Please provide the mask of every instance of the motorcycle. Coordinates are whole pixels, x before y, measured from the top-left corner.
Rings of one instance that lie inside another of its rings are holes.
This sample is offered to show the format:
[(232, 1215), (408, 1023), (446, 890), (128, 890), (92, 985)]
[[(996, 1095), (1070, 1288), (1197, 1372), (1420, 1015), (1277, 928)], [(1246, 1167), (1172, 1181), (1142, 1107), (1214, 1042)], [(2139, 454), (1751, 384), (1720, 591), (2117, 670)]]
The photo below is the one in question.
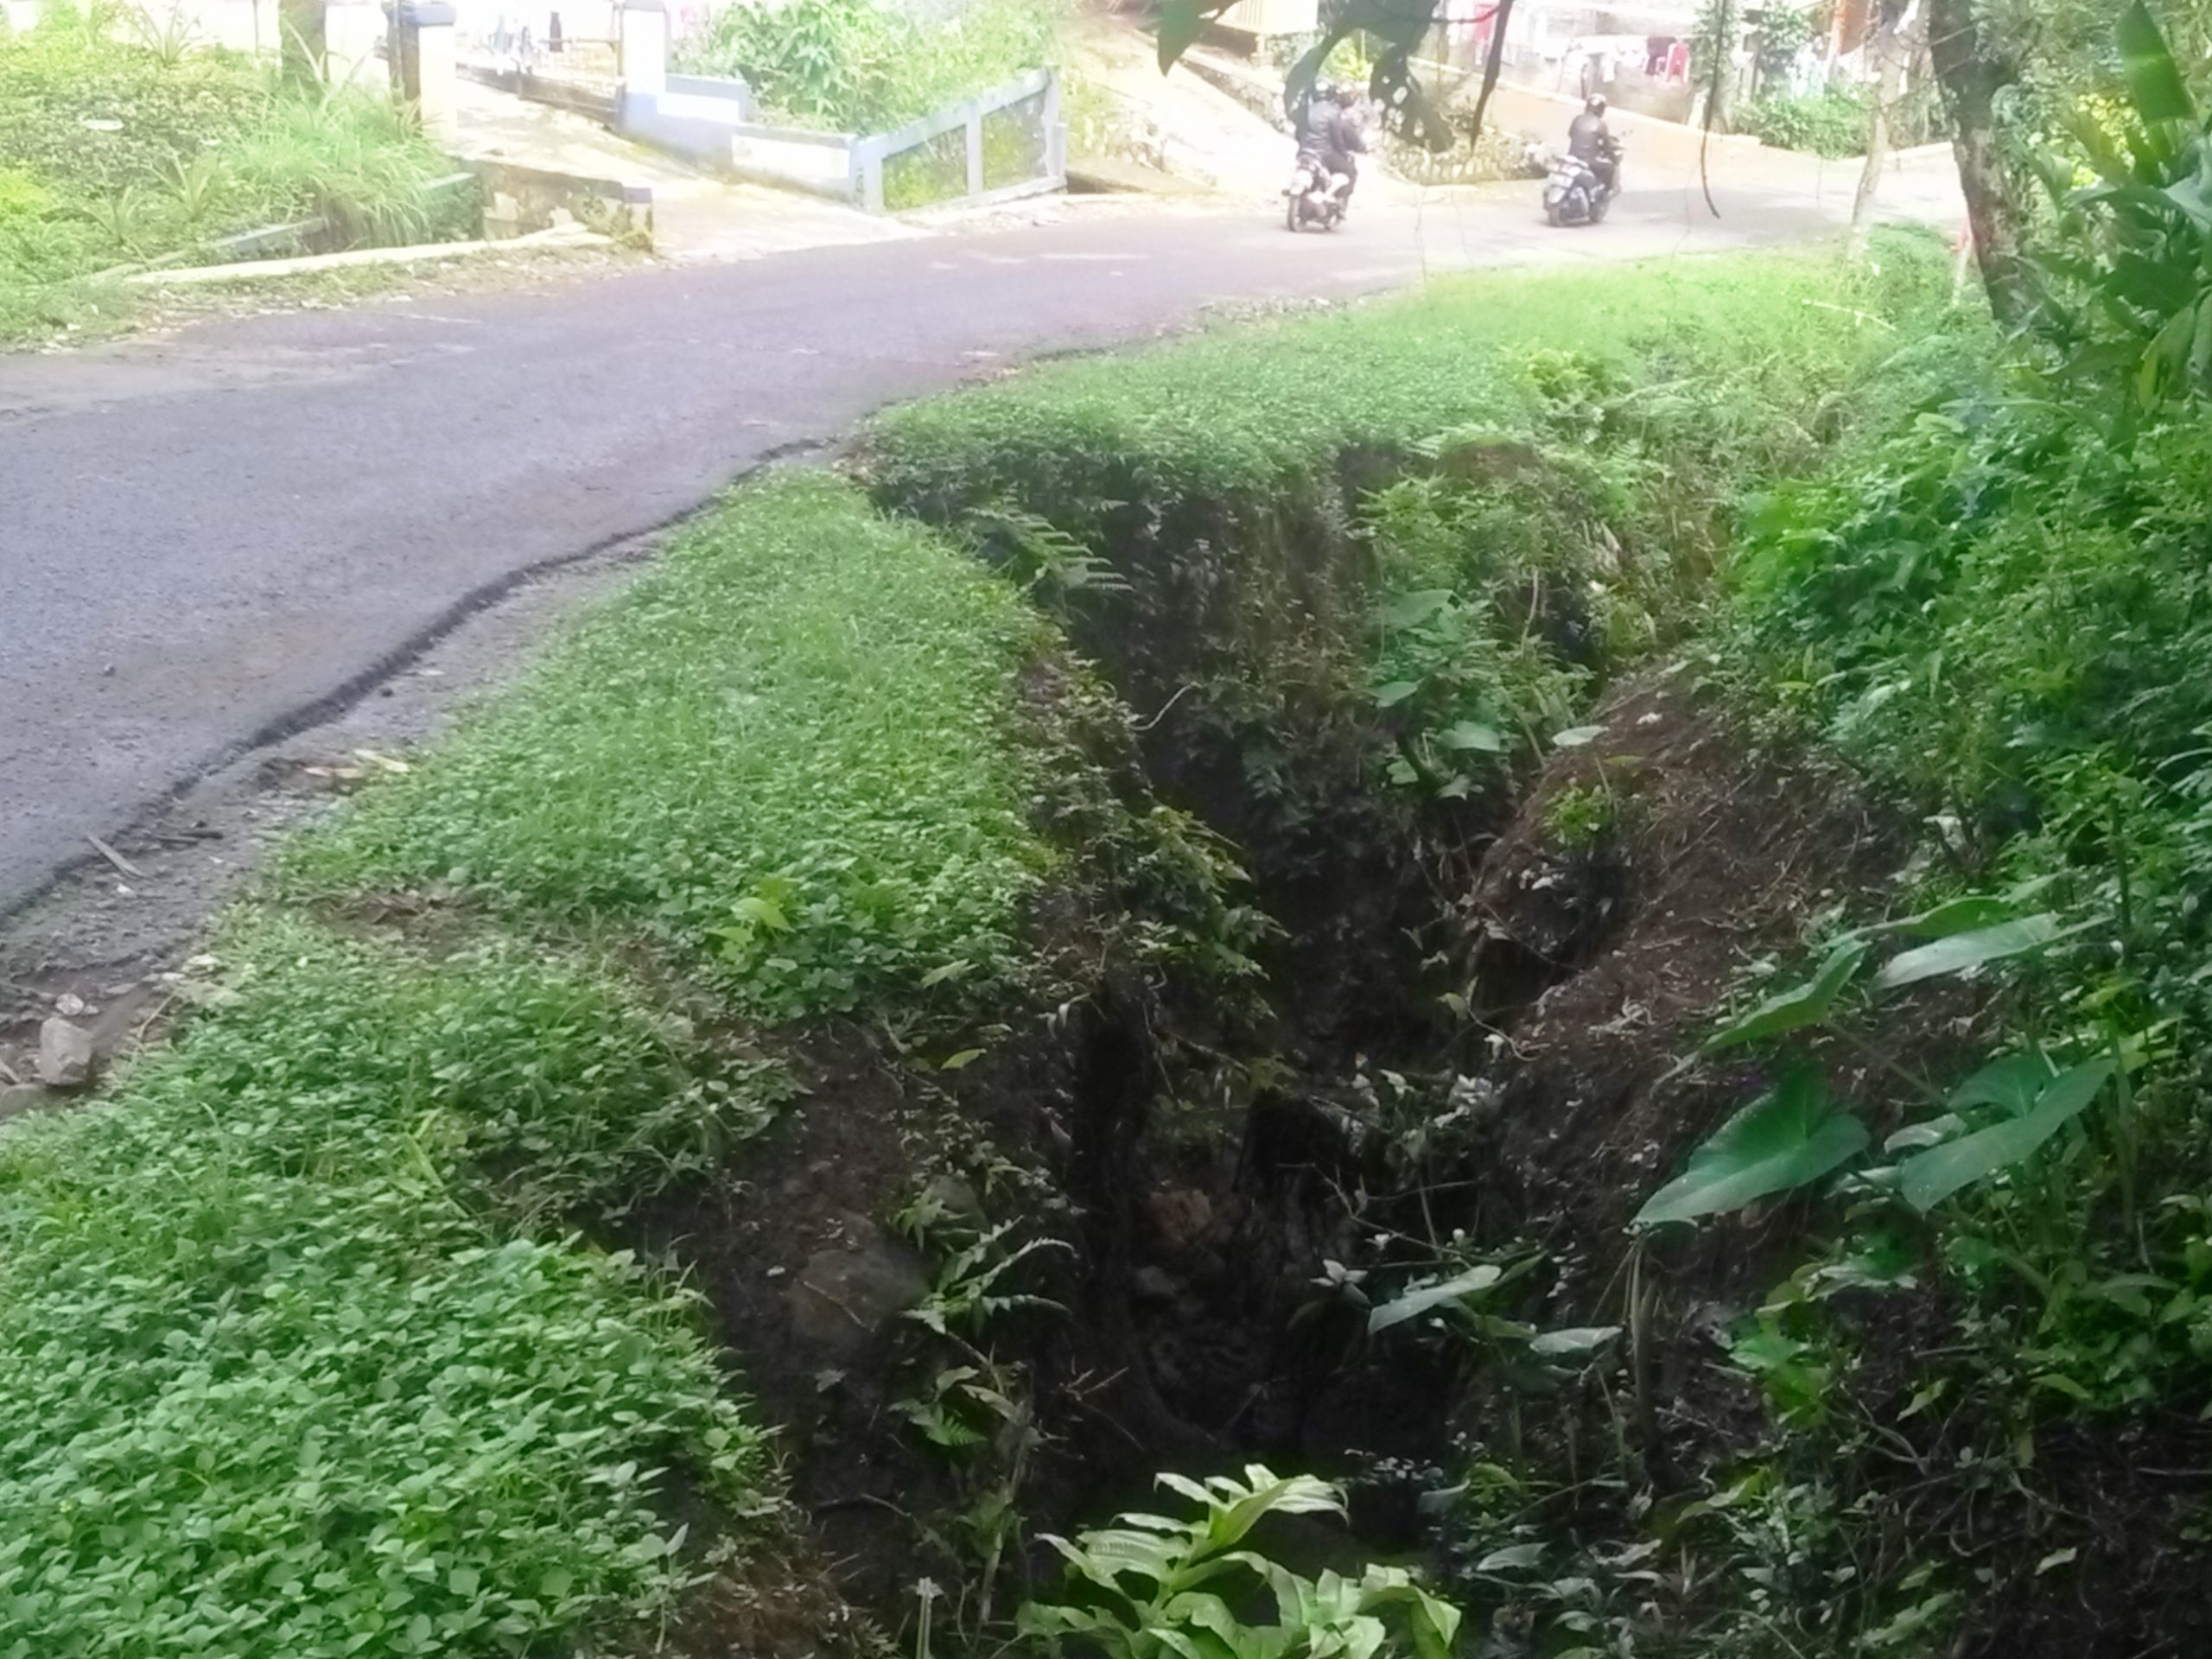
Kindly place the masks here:
[(1343, 222), (1348, 201), (1350, 178), (1329, 172), (1318, 151), (1307, 147), (1300, 149), (1293, 179), (1284, 194), (1287, 197), (1286, 227), (1294, 233), (1307, 228), (1332, 231)]
[(1556, 228), (1601, 223), (1613, 200), (1620, 193), (1622, 150), (1618, 140), (1608, 146), (1599, 165), (1593, 165), (1565, 153), (1554, 156), (1543, 194), (1543, 205), (1548, 223)]

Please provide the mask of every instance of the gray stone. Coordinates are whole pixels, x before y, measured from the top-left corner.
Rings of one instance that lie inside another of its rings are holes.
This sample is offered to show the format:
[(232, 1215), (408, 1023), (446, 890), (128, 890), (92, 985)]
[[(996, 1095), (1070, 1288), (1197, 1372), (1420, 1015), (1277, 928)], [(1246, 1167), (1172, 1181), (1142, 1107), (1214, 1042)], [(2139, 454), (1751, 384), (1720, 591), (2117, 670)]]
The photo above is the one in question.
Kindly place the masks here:
[(939, 1174), (924, 1186), (922, 1196), (925, 1201), (933, 1205), (944, 1214), (970, 1220), (982, 1219), (982, 1205), (974, 1188), (967, 1182), (952, 1174)]
[(1165, 1304), (1175, 1302), (1180, 1294), (1180, 1286), (1172, 1274), (1158, 1266), (1147, 1266), (1136, 1270), (1131, 1280), (1132, 1293), (1140, 1300)]
[(787, 1294), (796, 1334), (802, 1342), (842, 1357), (857, 1355), (928, 1292), (928, 1280), (917, 1256), (871, 1223), (861, 1222), (849, 1229), (847, 1243), (818, 1251), (808, 1259)]
[(94, 1063), (94, 1045), (91, 1032), (58, 1015), (48, 1018), (41, 1027), (37, 1069), (40, 1078), (48, 1086), (57, 1089), (81, 1089), (91, 1081)]
[(54, 1096), (43, 1085), (34, 1084), (0, 1087), (0, 1124), (15, 1117), (39, 1110), (52, 1103)]

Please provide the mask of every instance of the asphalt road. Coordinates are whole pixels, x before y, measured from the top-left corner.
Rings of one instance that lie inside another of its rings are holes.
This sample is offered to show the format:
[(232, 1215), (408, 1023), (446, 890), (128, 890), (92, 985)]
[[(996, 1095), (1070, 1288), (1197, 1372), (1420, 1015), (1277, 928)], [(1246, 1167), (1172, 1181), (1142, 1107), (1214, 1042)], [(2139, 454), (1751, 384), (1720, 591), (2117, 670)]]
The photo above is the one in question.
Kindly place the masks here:
[(1148, 336), (1223, 302), (1349, 294), (1414, 283), (1469, 264), (1621, 258), (1801, 238), (1831, 227), (1843, 200), (1741, 193), (1714, 222), (1680, 189), (1629, 194), (1597, 231), (1551, 232), (1535, 219), (1532, 185), (1506, 196), (1376, 207), (1335, 236), (1292, 238), (1263, 214), (1071, 211), (1062, 223), (803, 253), (732, 266), (644, 269), (531, 294), (480, 295), (200, 325), (175, 336), (53, 356), (0, 356), (0, 915), (25, 902), (100, 835), (111, 837), (197, 775), (344, 708), (438, 633), (531, 570), (671, 520), (765, 456), (836, 435), (867, 411), (1024, 356)]

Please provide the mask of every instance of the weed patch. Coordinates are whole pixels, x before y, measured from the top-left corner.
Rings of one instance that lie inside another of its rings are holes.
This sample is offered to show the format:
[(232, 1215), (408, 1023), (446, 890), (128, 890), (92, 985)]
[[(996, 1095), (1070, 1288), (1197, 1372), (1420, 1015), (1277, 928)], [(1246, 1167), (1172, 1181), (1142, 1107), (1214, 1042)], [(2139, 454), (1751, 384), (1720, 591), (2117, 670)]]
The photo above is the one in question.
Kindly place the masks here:
[(939, 540), (876, 518), (857, 493), (832, 480), (806, 475), (745, 489), (672, 547), (663, 567), (571, 635), (530, 681), (428, 759), (415, 773), (368, 796), (342, 824), (298, 846), (292, 867), (314, 889), (442, 889), (477, 894), (512, 914), (645, 931), (758, 1020), (806, 1019), (943, 987), (1001, 985), (1017, 965), (1020, 911), (1054, 861), (1027, 817), (1031, 783), (1010, 722), (1014, 679), (1044, 636), (1014, 592)]
[[(0, 1654), (137, 1656), (195, 1649), (256, 1659), (327, 1655), (498, 1655), (607, 1626), (664, 1605), (694, 1571), (672, 1513), (674, 1482), (736, 1514), (760, 1503), (767, 1471), (760, 1442), (696, 1334), (687, 1300), (620, 1257), (512, 1229), (510, 1201), (591, 1198), (647, 1165), (677, 1169), (727, 1122), (726, 1097), (700, 1080), (667, 1025), (594, 976), (499, 952), (433, 967), (295, 922), (245, 918), (223, 938), (224, 1005), (132, 1072), (104, 1105), (0, 1137)], [(489, 1173), (521, 1160), (544, 1176), (526, 1191)]]

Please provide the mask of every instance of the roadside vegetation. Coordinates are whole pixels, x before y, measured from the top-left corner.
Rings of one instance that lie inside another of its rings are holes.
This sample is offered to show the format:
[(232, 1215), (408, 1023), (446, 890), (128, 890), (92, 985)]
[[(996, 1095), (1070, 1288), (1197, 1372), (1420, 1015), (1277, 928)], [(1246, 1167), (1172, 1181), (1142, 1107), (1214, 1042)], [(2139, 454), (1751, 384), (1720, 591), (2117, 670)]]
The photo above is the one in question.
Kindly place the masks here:
[(472, 194), (435, 193), (429, 187), (454, 169), (385, 96), (348, 86), (303, 89), (280, 86), (275, 63), (256, 63), (156, 29), (142, 14), (99, 4), (86, 11), (51, 8), (29, 32), (0, 35), (0, 340), (30, 338), (116, 321), (129, 304), (119, 275), (151, 265), (219, 262), (222, 238), (312, 220), (321, 222), (278, 252), (431, 240), (469, 228), (475, 210)]
[[(1983, 245), (1986, 308), (1933, 238), (1885, 234), (1854, 264), (1829, 251), (1442, 283), (1387, 304), (1249, 323), (1123, 356), (1057, 363), (872, 421), (842, 471), (746, 484), (455, 733), (296, 841), (183, 985), (193, 1012), (94, 1107), (0, 1137), (0, 1653), (461, 1654), (808, 1649), (834, 1627), (855, 1651), (1794, 1659), (2125, 1656), (2207, 1648), (2212, 1147), (2204, 1125), (2212, 844), (2212, 596), (2202, 575), (2212, 370), (2204, 113), (2148, 10), (2131, 8), (2110, 50), (2037, 94), (2063, 122), (2016, 223), (2031, 266)], [(772, 1576), (819, 1570), (874, 1623), (812, 1615), (797, 1639), (715, 1620)]]
[[(181, 1038), (137, 1063), (99, 1106), (0, 1139), (1, 1597), (15, 1653), (486, 1654), (604, 1644), (700, 1605), (782, 1524), (763, 1419), (715, 1351), (719, 1333), (743, 1369), (797, 1364), (624, 1244), (667, 1203), (739, 1182), (808, 1091), (810, 1120), (845, 1111), (809, 1049), (880, 1030), (892, 1076), (932, 1111), (1057, 1059), (1075, 1008), (1146, 1006), (1185, 1084), (1249, 1096), (1290, 932), (1266, 910), (1321, 846), (1301, 835), (1370, 793), (1389, 824), (1491, 822), (1522, 764), (1558, 741), (1609, 673), (1685, 626), (1740, 482), (1810, 466), (1859, 425), (1821, 409), (1895, 351), (1875, 311), (1923, 316), (1944, 292), (1934, 251), (1904, 245), (1847, 289), (1820, 258), (1467, 283), (1360, 313), (1260, 326), (1109, 363), (1070, 365), (888, 418), (871, 433), (854, 484), (804, 476), (743, 487), (450, 740), (298, 842), (193, 974)], [(938, 1266), (870, 1429), (988, 1509), (975, 1555), (902, 1535), (899, 1552), (954, 1574), (1032, 1548), (1025, 1473), (1050, 1442), (1005, 1430), (1069, 1408), (1031, 1344), (1071, 1339), (1047, 1310), (1081, 1234), (1054, 1228), (1046, 1125), (1033, 1116), (929, 1156), (1022, 1207), (976, 1219), (916, 1190), (931, 1171), (895, 1163), (875, 1198)], [(1451, 1606), (1379, 1567), (1345, 1589), (1271, 1568), (1284, 1628), (1354, 1632), (1377, 1616), (1424, 1643), (1458, 1627)], [(1340, 1493), (1255, 1469), (1179, 1549), (1224, 1549), (1264, 1514), (1334, 1509)], [(1238, 753), (1250, 856), (1173, 807), (1184, 760)], [(942, 1642), (1006, 1628), (989, 1571)], [(1365, 364), (1351, 397), (1309, 397), (1316, 360)], [(1029, 1627), (1075, 1631), (1093, 1614), (1042, 1596)], [(1361, 861), (1394, 845), (1371, 824)]]
[(784, 5), (736, 0), (712, 12), (702, 30), (676, 45), (676, 62), (689, 73), (741, 76), (748, 81), (772, 119), (861, 134), (887, 132), (1038, 68), (1058, 65), (1070, 9), (1062, 0), (958, 0), (944, 6), (906, 8), (882, 0), (797, 0)]
[[(2104, 1653), (2159, 1630), (2184, 1647), (2208, 1638), (2177, 1586), (2201, 1579), (2202, 1363), (2212, 1332), (2202, 1053), (2212, 1028), (2202, 899), (2208, 873), (2206, 633), (2202, 250), (2185, 200), (2203, 159), (2202, 118), (2146, 10), (2122, 15), (2112, 78), (2040, 158), (2051, 187), (2035, 232), (2049, 263), (2013, 349), (1957, 366), (1957, 382), (1848, 468), (1770, 496), (1747, 525), (1717, 658), (1733, 696), (1777, 734), (1821, 746), (1923, 825), (1900, 906), (1922, 912), (1923, 966), (1976, 970), (1986, 983), (1964, 1051), (1917, 1080), (1922, 1102), (1876, 1150), (1848, 1158), (1831, 1241), (1783, 1283), (1742, 1339), (1776, 1408), (1775, 1453), (1759, 1499), (1827, 1534), (1804, 1566), (1842, 1582), (1896, 1651), (1991, 1626)], [(1810, 1031), (1897, 1032), (1866, 935), (1829, 934), (1808, 998), (1777, 992), (1752, 1040), (1786, 1052)], [(1910, 1357), (1882, 1354), (1901, 1319), (1920, 1332)], [(1882, 1470), (1915, 1463), (1927, 1473), (1897, 1488)], [(1992, 1570), (1977, 1547), (1995, 1541), (2008, 1563)]]

